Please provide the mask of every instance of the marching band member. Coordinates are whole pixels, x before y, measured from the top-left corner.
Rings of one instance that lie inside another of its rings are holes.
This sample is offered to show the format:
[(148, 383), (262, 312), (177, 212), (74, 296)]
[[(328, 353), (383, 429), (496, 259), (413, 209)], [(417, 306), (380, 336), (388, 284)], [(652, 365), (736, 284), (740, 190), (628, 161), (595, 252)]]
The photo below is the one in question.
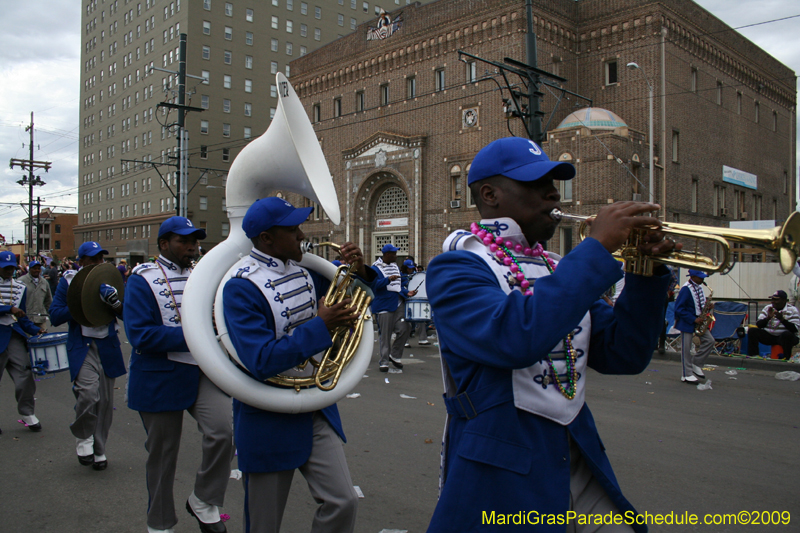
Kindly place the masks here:
[[(379, 347), (380, 353), (379, 368), (380, 372), (388, 372), (390, 361), (394, 368), (403, 369), (402, 359), (403, 350), (411, 331), (408, 323), (404, 321), (405, 313), (404, 300), (414, 295), (416, 291), (408, 292), (407, 279), (404, 284), (402, 275), (396, 261), (398, 248), (389, 243), (383, 246), (382, 250), (383, 256), (379, 258), (373, 263), (372, 268), (382, 276), (375, 284), (375, 297), (371, 305), (371, 309), (379, 327)], [(391, 339), (393, 333), (397, 335), (393, 344)]]
[[(704, 272), (696, 270), (688, 270), (689, 279), (680, 290), (676, 299), (674, 310), (675, 320), (675, 328), (681, 332), (681, 338), (682, 382), (698, 384), (698, 378), (705, 378), (702, 367), (714, 347), (714, 338), (708, 327), (700, 338), (700, 344), (695, 355), (691, 354), (692, 341), (698, 324), (702, 323), (706, 309), (707, 299), (702, 287), (704, 280), (708, 275)], [(709, 301), (709, 305), (714, 306)]]
[(124, 309), (126, 331), (132, 347), (128, 388), (128, 406), (139, 412), (147, 434), (145, 444), (148, 454), (146, 466), (148, 497), (147, 523), (149, 532), (172, 531), (178, 520), (175, 510), (173, 488), (185, 409), (195, 419), (202, 434), (202, 460), (197, 472), (193, 491), (186, 503), (186, 510), (199, 521), (200, 531), (208, 533), (224, 533), (226, 528), (220, 517), (219, 507), (223, 505), (233, 454), (231, 400), (199, 368), (186, 344), (181, 323), (181, 303), (184, 287), (191, 272), (191, 264), (197, 252), (197, 240), (206, 238), (206, 231), (195, 227), (187, 218), (175, 216), (162, 222), (158, 235), (159, 257), (153, 262), (136, 266), (128, 280)]
[(28, 318), (23, 310), (26, 305), (26, 286), (12, 278), (18, 267), (15, 254), (9, 251), (2, 251), (0, 255), (0, 379), (4, 370), (8, 372), (15, 386), (15, 394), (19, 413), (28, 429), (35, 432), (41, 431), (42, 427), (34, 412), (36, 386), (31, 367), (31, 361), (26, 344), (28, 335), (43, 334), (45, 330), (37, 326)]
[[(587, 366), (606, 374), (633, 374), (642, 372), (649, 363), (661, 325), (668, 273), (662, 265), (652, 277), (628, 275), (626, 288), (613, 308), (601, 300), (602, 293), (623, 275), (611, 252), (621, 247), (632, 229), (660, 223), (654, 218), (636, 216), (659, 209), (657, 205), (625, 201), (602, 208), (591, 224), (591, 235), (562, 259), (544, 251), (540, 243), (552, 238), (558, 224), (550, 215), (561, 199), (553, 180), (573, 179), (576, 170), (569, 163), (551, 162), (535, 142), (515, 137), (497, 140), (482, 149), (474, 159), (467, 179), (483, 219), (471, 231), (456, 231), (444, 242), (444, 253), (431, 260), (426, 281), (428, 296), (436, 317), (445, 383), (447, 418), (440, 496), (428, 532), (498, 531), (497, 527), (483, 520), (481, 512), (512, 513), (531, 508), (543, 514), (634, 512), (621, 492), (584, 399)], [(658, 231), (649, 232), (643, 252), (667, 252), (675, 245)], [(525, 530), (556, 531), (565, 527), (533, 526)]]
[[(417, 272), (416, 266), (412, 258), (407, 258), (403, 263), (401, 269), (401, 273), (403, 277), (403, 284), (407, 291)], [(427, 330), (428, 322), (416, 322), (409, 325), (410, 336), (414, 335), (417, 329), (419, 329), (418, 337), (418, 345), (422, 346), (431, 344), (427, 339)], [(413, 296), (417, 294), (416, 290), (410, 291), (410, 296)], [(407, 339), (404, 347), (410, 347), (409, 339)]]
[(42, 275), (42, 265), (37, 261), (33, 261), (29, 265), (27, 274), (20, 277), (18, 281), (26, 285), (26, 293), (27, 299), (25, 313), (38, 327), (46, 328), (49, 307), (52, 303), (52, 294), (49, 283)]
[[(324, 306), (324, 295), (330, 282), (316, 273), (298, 266), (302, 256), (300, 245), (305, 236), (299, 227), (308, 217), (313, 208), (295, 208), (283, 199), (268, 197), (257, 201), (249, 208), (242, 222), (246, 236), (254, 242), (251, 253), (236, 264), (223, 290), (225, 324), (241, 361), (252, 376), (262, 381), (293, 368), (332, 345), (331, 330), (352, 323), (357, 318), (347, 299), (330, 307)], [(319, 504), (311, 528), (311, 533), (334, 532), (342, 533), (354, 531), (358, 498), (352, 484), (343, 449), (344, 434), (336, 403), (317, 412), (286, 414), (261, 410), (234, 399), (235, 437), (245, 493), (244, 522), (248, 533), (278, 533), (295, 468), (303, 474), (314, 498)], [(350, 242), (341, 248), (342, 261), (357, 265), (357, 274), (370, 283), (378, 276), (364, 266), (361, 250)]]
[[(68, 322), (67, 352), (73, 393), (76, 399), (75, 419), (69, 427), (76, 440), (76, 451), (79, 463), (99, 471), (107, 469), (106, 445), (113, 418), (113, 395), (115, 379), (127, 373), (118, 336), (118, 326), (116, 318), (105, 325), (97, 327), (84, 326), (75, 321), (68, 307), (67, 298), (69, 287), (77, 271), (68, 269), (60, 280), (50, 310), (50, 320), (54, 327)], [(109, 253), (96, 242), (90, 241), (82, 244), (78, 251), (78, 264), (81, 268), (103, 263), (103, 256)], [(100, 289), (100, 298), (114, 310), (115, 315), (121, 316), (122, 306), (114, 287), (103, 283)]]

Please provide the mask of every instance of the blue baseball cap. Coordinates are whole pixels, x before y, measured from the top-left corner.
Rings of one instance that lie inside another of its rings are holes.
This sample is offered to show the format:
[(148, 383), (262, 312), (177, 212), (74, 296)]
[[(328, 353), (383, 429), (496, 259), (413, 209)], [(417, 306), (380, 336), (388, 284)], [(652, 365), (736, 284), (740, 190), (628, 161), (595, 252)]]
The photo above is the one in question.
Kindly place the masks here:
[(688, 276), (693, 276), (701, 278), (705, 278), (709, 275), (702, 271), (690, 269), (689, 271), (688, 269)]
[(338, 267), (342, 265), (341, 261), (337, 260), (334, 260), (330, 262), (335, 266)]
[(180, 235), (188, 235), (197, 234), (196, 237), (201, 240), (206, 238), (206, 232), (204, 229), (195, 227), (189, 219), (184, 217), (174, 216), (165, 220), (161, 225), (159, 229), (158, 236), (159, 239), (168, 233), (174, 233)]
[(11, 266), (17, 267), (18, 268), (16, 256), (12, 252), (8, 251), (0, 252), (0, 268), (5, 268)]
[(528, 139), (516, 137), (508, 137), (496, 140), (481, 149), (472, 161), (468, 176), (468, 184), (494, 176), (501, 175), (516, 181), (529, 182), (534, 181), (546, 175), (558, 180), (568, 180), (575, 177), (576, 171), (572, 164), (564, 162), (552, 161), (536, 143)]
[(38, 261), (31, 261), (33, 262), (29, 263), (28, 268), (29, 270), (37, 266), (41, 266), (43, 264)]
[(296, 208), (284, 199), (275, 197), (267, 197), (256, 201), (248, 210), (243, 219), (242, 226), (247, 237), (251, 239), (256, 237), (262, 232), (266, 231), (275, 226), (294, 226), (302, 224), (312, 212), (313, 207), (301, 208)]
[(407, 267), (410, 268), (415, 268), (415, 263), (410, 259), (406, 259), (403, 264)]
[(98, 242), (89, 241), (84, 243), (79, 247), (78, 252), (78, 260), (85, 256), (92, 257), (98, 254), (108, 254), (109, 252), (101, 247)]
[(395, 252), (399, 251), (399, 248), (396, 247), (390, 243), (388, 243), (382, 247), (382, 253), (386, 253)]

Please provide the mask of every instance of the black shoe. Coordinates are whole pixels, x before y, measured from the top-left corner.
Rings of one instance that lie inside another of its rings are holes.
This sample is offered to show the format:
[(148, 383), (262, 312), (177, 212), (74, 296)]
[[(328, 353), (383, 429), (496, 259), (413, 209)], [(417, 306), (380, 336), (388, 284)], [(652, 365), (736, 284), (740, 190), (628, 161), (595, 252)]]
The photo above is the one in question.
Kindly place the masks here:
[(27, 427), (28, 429), (33, 432), (38, 432), (42, 430), (42, 426), (40, 422), (35, 423), (37, 424), (29, 425)]
[(198, 521), (201, 533), (226, 533), (227, 530), (224, 524), (221, 520), (217, 522), (208, 524), (201, 521), (194, 512), (191, 506), (187, 500), (186, 504), (186, 508), (190, 515), (192, 515)]
[(398, 369), (402, 369), (404, 365), (399, 361), (395, 361), (394, 359), (390, 358), (390, 361), (394, 367)]
[(108, 461), (107, 460), (103, 460), (101, 461), (93, 461), (92, 465), (91, 465), (93, 469), (97, 471), (101, 471), (106, 469), (108, 465)]
[(388, 372), (388, 366), (382, 365), (380, 365), (379, 368), (380, 372), (384, 372), (384, 373)]
[(78, 456), (78, 460), (81, 465), (85, 466), (89, 466), (94, 464), (94, 456), (92, 455), (87, 455), (85, 456)]

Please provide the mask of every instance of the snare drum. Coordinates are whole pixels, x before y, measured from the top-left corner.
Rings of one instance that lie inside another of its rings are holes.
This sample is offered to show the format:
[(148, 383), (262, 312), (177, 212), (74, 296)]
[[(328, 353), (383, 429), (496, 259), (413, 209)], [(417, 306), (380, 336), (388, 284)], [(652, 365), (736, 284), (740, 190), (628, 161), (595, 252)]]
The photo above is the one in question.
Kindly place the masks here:
[(420, 298), (413, 298), (405, 301), (405, 320), (408, 322), (431, 322), (433, 314), (428, 300)]
[(63, 332), (61, 333), (50, 333), (39, 336), (33, 336), (28, 339), (28, 344), (31, 361), (32, 369), (36, 374), (41, 375), (63, 371), (69, 368), (66, 344), (67, 344), (68, 333)]

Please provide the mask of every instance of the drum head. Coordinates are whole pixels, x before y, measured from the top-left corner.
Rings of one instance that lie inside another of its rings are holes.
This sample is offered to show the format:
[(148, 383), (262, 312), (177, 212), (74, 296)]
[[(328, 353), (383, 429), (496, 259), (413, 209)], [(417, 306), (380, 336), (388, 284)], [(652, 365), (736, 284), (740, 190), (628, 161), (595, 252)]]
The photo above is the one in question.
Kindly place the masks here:
[(417, 272), (409, 281), (408, 286), (409, 290), (415, 290), (417, 291), (413, 298), (427, 299), (426, 284), (426, 272)]

